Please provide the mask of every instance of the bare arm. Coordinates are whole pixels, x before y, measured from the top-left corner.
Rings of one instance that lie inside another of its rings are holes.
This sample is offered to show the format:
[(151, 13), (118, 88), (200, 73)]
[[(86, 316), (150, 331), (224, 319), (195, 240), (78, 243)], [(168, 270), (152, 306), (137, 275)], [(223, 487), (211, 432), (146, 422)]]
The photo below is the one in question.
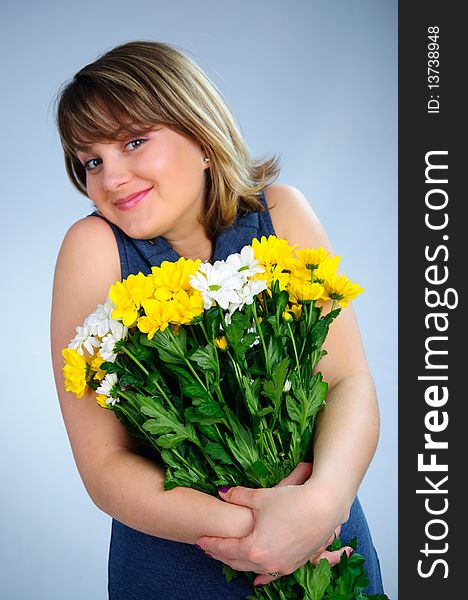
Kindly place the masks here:
[[(352, 305), (342, 310), (331, 326), (325, 344), (328, 355), (323, 358), (317, 367), (329, 384), (326, 407), (319, 413), (314, 441), (314, 467), (310, 483), (320, 481), (323, 486), (330, 486), (330, 492), (342, 501), (337, 508), (341, 514), (341, 522), (345, 521), (351, 505), (376, 449), (379, 433), (379, 413), (375, 389), (366, 359), (358, 326)], [(271, 188), (268, 196), (270, 204), (275, 205), (271, 211), (272, 219), (279, 237), (284, 237), (299, 248), (322, 246), (332, 253), (331, 247), (324, 230), (304, 196), (297, 190), (289, 186), (276, 185)]]
[[(352, 308), (347, 306), (331, 325), (325, 344), (328, 353), (317, 367), (329, 384), (326, 407), (320, 414), (314, 439), (312, 475), (304, 484), (277, 488), (252, 490), (240, 487), (232, 488), (223, 496), (228, 502), (251, 507), (254, 513), (254, 529), (250, 535), (240, 540), (203, 537), (196, 542), (217, 559), (226, 562), (236, 569), (267, 573), (271, 572), (290, 573), (310, 559), (314, 561), (321, 556), (330, 539), (330, 534), (348, 518), (351, 505), (375, 451), (378, 438), (379, 418), (375, 390), (366, 360), (358, 327)], [(331, 252), (330, 245), (323, 229), (304, 196), (291, 186), (277, 185), (269, 187), (266, 194), (276, 235), (286, 239), (298, 248), (317, 247), (322, 246)], [(261, 574), (254, 583), (268, 583), (272, 578)]]
[(169, 491), (163, 491), (164, 469), (138, 453), (137, 447), (113, 412), (104, 410), (96, 404), (95, 393), (87, 393), (80, 399), (64, 391), (61, 350), (74, 336), (76, 326), (105, 299), (110, 285), (120, 278), (119, 258), (114, 236), (109, 226), (101, 219), (90, 217), (76, 223), (65, 236), (57, 261), (54, 282), (51, 321), (51, 351), (58, 396), (65, 425), (78, 471), (93, 502), (103, 511), (129, 526), (149, 534), (173, 540), (192, 543), (201, 535), (215, 535), (239, 537), (248, 534), (252, 528), (252, 517), (250, 509), (231, 505), (206, 494), (182, 487)]

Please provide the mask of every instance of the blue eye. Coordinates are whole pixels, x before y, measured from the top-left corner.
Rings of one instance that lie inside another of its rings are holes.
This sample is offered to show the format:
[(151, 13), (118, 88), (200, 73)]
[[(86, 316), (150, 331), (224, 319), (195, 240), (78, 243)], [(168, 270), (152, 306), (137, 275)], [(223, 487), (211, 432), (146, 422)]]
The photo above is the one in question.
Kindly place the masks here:
[[(90, 159), (83, 164), (85, 170), (90, 171), (94, 170), (99, 166), (100, 162), (102, 162), (101, 159), (92, 158), (94, 159)], [(95, 164), (95, 163), (99, 163), (99, 164)]]

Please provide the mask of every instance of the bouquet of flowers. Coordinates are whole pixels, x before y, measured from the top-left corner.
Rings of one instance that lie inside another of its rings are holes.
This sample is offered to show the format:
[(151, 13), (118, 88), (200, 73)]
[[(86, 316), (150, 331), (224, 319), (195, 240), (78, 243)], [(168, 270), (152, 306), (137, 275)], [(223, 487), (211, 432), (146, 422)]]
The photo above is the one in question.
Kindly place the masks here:
[[(153, 267), (150, 275), (139, 273), (111, 286), (106, 301), (84, 320), (67, 348), (63, 349), (65, 388), (80, 398), (88, 387), (96, 391), (99, 405), (114, 412), (131, 434), (153, 449), (166, 469), (165, 490), (184, 485), (217, 496), (219, 486), (272, 487), (291, 472), (300, 461), (310, 460), (315, 418), (326, 399), (327, 385), (316, 365), (325, 352), (322, 347), (331, 324), (342, 308), (364, 290), (344, 276), (336, 274), (339, 257), (332, 257), (322, 248), (297, 250), (285, 240), (274, 236), (252, 240), (252, 244), (214, 265), (184, 258)], [(254, 592), (251, 598), (368, 599), (362, 591), (368, 584), (363, 557), (354, 552), (348, 559), (344, 551), (339, 564), (332, 568), (325, 558), (315, 567), (310, 563)], [(229, 580), (237, 573), (225, 565), (224, 573)], [(331, 546), (332, 550), (342, 547), (339, 537)], [(332, 302), (328, 313), (322, 307)]]

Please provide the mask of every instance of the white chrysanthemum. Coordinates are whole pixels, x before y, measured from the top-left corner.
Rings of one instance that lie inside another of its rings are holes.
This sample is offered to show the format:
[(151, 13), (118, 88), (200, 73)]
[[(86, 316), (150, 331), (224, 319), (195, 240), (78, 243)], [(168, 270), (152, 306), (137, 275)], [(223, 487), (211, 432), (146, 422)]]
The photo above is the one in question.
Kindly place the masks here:
[(85, 319), (84, 325), (89, 327), (92, 335), (96, 335), (102, 338), (111, 331), (112, 313), (115, 307), (115, 305), (108, 296), (104, 304), (99, 304), (96, 310)]
[(75, 350), (81, 355), (84, 356), (83, 346), (91, 355), (94, 354), (94, 348), (98, 348), (100, 345), (100, 341), (94, 336), (89, 327), (84, 325), (83, 327), (76, 327), (76, 336), (72, 339), (68, 345), (68, 348)]
[(109, 324), (111, 330), (102, 340), (100, 351), (101, 356), (105, 361), (114, 362), (117, 354), (114, 351), (115, 344), (119, 341), (126, 338), (129, 329), (119, 321), (114, 320), (110, 320)]
[(117, 384), (118, 380), (117, 374), (113, 373), (108, 373), (101, 382), (100, 386), (96, 390), (97, 394), (102, 394), (108, 397), (108, 401), (107, 399), (105, 403), (113, 405), (117, 402), (119, 402), (119, 398), (115, 398), (111, 396), (112, 388)]
[(229, 303), (228, 311), (230, 317), (237, 310), (241, 310), (246, 304), (249, 305), (253, 303), (256, 296), (267, 288), (266, 282), (262, 280), (248, 280), (242, 287), (241, 289), (237, 290), (237, 301)]
[(259, 261), (254, 256), (254, 249), (250, 246), (244, 246), (240, 253), (230, 254), (226, 260), (226, 263), (232, 266), (242, 277), (245, 281), (250, 277), (258, 273), (262, 273), (266, 270), (259, 265)]
[(222, 309), (227, 309), (230, 303), (236, 303), (238, 298), (237, 291), (242, 288), (243, 282), (242, 278), (232, 266), (223, 261), (217, 261), (212, 265), (209, 263), (202, 263), (196, 273), (190, 277), (190, 282), (193, 288), (201, 292), (203, 298), (205, 310), (208, 310), (215, 301)]

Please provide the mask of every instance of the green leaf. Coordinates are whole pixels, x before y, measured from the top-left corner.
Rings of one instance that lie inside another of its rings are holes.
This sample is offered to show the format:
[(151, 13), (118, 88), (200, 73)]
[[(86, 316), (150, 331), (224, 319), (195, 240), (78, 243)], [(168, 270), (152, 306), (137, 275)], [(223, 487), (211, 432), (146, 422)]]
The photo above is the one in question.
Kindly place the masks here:
[(121, 374), (125, 373), (125, 368), (121, 366), (116, 362), (105, 362), (101, 363), (100, 368), (106, 371), (107, 373), (111, 374), (115, 373), (116, 374)]
[(165, 366), (169, 371), (175, 375), (181, 387), (183, 394), (190, 398), (195, 398), (208, 399), (211, 397), (209, 392), (199, 381), (195, 379), (192, 373), (186, 370), (187, 369), (175, 364), (169, 364)]
[(329, 313), (325, 316), (317, 320), (311, 329), (311, 339), (314, 344), (319, 348), (322, 346), (328, 334), (329, 328), (333, 320), (337, 317), (341, 310), (342, 309), (338, 308)]
[(258, 380), (253, 381), (248, 377), (242, 376), (243, 389), (243, 393), (246, 405), (249, 412), (252, 416), (257, 415), (259, 410), (258, 397), (258, 389), (260, 385), (260, 381)]
[(220, 308), (216, 306), (207, 310), (203, 314), (204, 321), (208, 336), (210, 339), (214, 339), (219, 336), (221, 323), (221, 313)]
[(162, 377), (161, 373), (158, 371), (151, 371), (147, 377), (146, 382), (146, 386), (149, 392), (154, 396), (160, 397), (161, 393), (160, 389), (163, 389), (168, 394), (168, 389), (166, 384)]
[(193, 401), (194, 409), (194, 415), (202, 415), (208, 417), (212, 419), (216, 419), (216, 422), (223, 422), (225, 418), (225, 415), (220, 405), (212, 398), (207, 398), (209, 399), (203, 400), (197, 399)]
[(290, 360), (288, 356), (286, 356), (279, 362), (275, 364), (272, 370), (271, 379), (264, 382), (263, 387), (262, 394), (270, 400), (276, 411), (279, 409), (280, 403), (283, 393), (284, 386), (286, 381)]
[(251, 332), (247, 332), (250, 327), (250, 320), (249, 316), (238, 310), (232, 315), (231, 322), (225, 329), (225, 335), (227, 339), (229, 348), (234, 354), (239, 364), (246, 366), (245, 354), (249, 349), (251, 345), (255, 342), (257, 335)]
[(259, 460), (258, 449), (253, 439), (251, 432), (245, 429), (241, 426), (237, 425), (234, 432), (235, 438), (233, 439), (227, 436), (227, 442), (230, 449), (235, 458), (244, 469), (249, 473), (254, 475), (257, 482), (258, 480), (256, 476), (257, 474), (253, 468), (253, 464)]
[(327, 383), (322, 381), (322, 375), (319, 371), (314, 375), (308, 383), (305, 389), (298, 375), (295, 372), (291, 374), (292, 391), (299, 403), (300, 419), (302, 430), (304, 431), (308, 420), (316, 415), (318, 411), (325, 402), (326, 395), (328, 387)]
[(127, 374), (121, 376), (119, 380), (119, 384), (121, 387), (132, 386), (138, 385), (143, 383), (143, 380), (141, 378), (136, 376), (132, 374), (127, 373)]
[(222, 568), (222, 571), (225, 577), (227, 582), (231, 582), (237, 575), (238, 572), (233, 569), (229, 566), (225, 564), (224, 564)]
[(211, 439), (218, 440), (215, 429), (208, 427), (216, 424), (224, 422), (218, 417), (206, 416), (195, 411), (195, 407), (190, 407), (185, 410), (185, 418), (190, 422), (196, 424), (198, 429), (205, 435)]
[(209, 344), (206, 346), (197, 348), (197, 350), (191, 354), (189, 358), (193, 361), (197, 363), (200, 368), (205, 371), (210, 371), (217, 372), (217, 365), (216, 350), (213, 344)]
[(267, 415), (267, 414), (271, 414), (273, 412), (273, 408), (271, 407), (266, 407), (257, 413), (257, 417), (260, 418)]
[(218, 443), (209, 442), (205, 445), (204, 449), (207, 454), (212, 458), (224, 464), (235, 464), (231, 457), (223, 447)]
[(266, 478), (269, 474), (269, 470), (263, 461), (259, 460), (257, 460), (252, 466), (253, 470), (258, 474), (260, 478)]
[(159, 436), (156, 442), (159, 446), (163, 448), (169, 449), (178, 447), (183, 441), (187, 439), (187, 435), (180, 433), (170, 433)]
[(321, 559), (315, 567), (310, 563), (306, 563), (305, 567), (306, 571), (306, 586), (305, 588), (306, 592), (304, 598), (308, 600), (323, 600), (324, 593), (330, 582), (331, 578), (331, 570), (330, 563), (325, 559)]
[(141, 340), (143, 344), (157, 349), (160, 358), (163, 363), (170, 364), (184, 364), (183, 356), (187, 354), (186, 341), (187, 335), (185, 329), (181, 327), (177, 336), (175, 336), (167, 329), (163, 331), (157, 331), (152, 339), (142, 338)]
[(301, 413), (300, 406), (295, 399), (288, 395), (286, 398), (286, 406), (289, 417), (294, 421), (301, 424)]
[(143, 428), (151, 434), (156, 435), (177, 434), (183, 439), (189, 440), (195, 443), (198, 441), (194, 427), (191, 423), (183, 424), (175, 413), (167, 411), (163, 406), (157, 405), (152, 407), (142, 406), (140, 411), (149, 416), (155, 417), (143, 423)]

